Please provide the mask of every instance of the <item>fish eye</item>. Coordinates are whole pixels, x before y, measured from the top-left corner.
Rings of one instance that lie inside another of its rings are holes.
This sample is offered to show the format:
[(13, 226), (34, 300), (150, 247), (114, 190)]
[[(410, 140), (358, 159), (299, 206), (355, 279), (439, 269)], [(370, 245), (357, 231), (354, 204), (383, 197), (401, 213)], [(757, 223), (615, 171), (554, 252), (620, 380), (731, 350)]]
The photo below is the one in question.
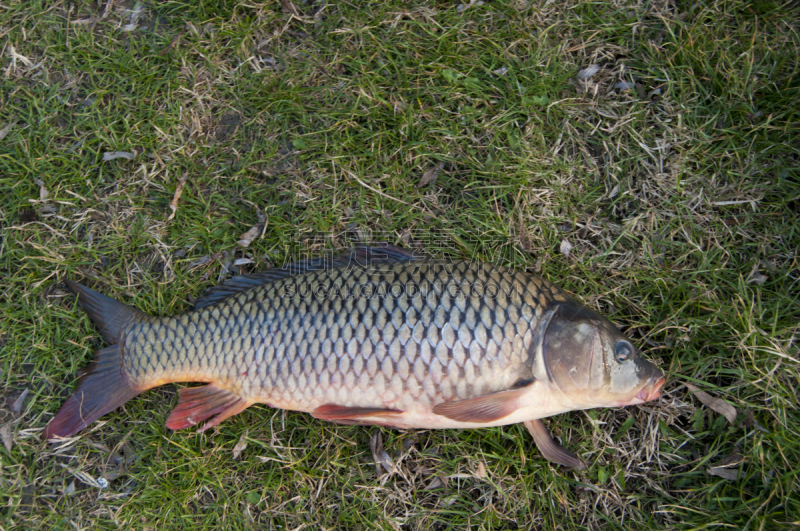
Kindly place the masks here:
[(625, 340), (620, 340), (616, 345), (615, 350), (616, 360), (621, 363), (629, 359), (633, 351), (633, 347), (629, 342)]

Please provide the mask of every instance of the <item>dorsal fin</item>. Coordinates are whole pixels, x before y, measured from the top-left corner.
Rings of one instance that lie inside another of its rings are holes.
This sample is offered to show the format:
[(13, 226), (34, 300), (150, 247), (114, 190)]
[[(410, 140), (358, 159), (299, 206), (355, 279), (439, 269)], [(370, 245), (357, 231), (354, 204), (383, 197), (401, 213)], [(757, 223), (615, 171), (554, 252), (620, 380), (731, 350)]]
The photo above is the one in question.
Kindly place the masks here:
[(195, 309), (199, 309), (219, 302), (234, 294), (265, 284), (285, 278), (303, 274), (309, 272), (348, 266), (365, 268), (373, 265), (388, 264), (422, 259), (412, 251), (389, 245), (376, 244), (371, 246), (360, 246), (354, 247), (343, 253), (335, 256), (324, 256), (300, 261), (261, 272), (241, 275), (232, 278), (220, 285), (209, 289), (195, 304)]

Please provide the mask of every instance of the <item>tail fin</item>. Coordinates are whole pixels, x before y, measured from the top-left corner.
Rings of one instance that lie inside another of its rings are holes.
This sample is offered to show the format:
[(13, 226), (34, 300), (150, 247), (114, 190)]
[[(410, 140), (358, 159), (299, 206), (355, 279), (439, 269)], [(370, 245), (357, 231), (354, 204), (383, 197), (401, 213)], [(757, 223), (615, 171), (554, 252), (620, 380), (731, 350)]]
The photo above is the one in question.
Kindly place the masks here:
[(119, 334), (123, 326), (131, 319), (142, 314), (142, 312), (75, 282), (67, 279), (66, 284), (78, 297), (78, 303), (94, 322), (106, 342), (112, 344), (116, 344), (119, 338)]
[[(68, 437), (80, 431), (103, 415), (117, 408), (143, 391), (130, 386), (122, 371), (120, 345), (113, 345), (97, 351), (94, 361), (82, 371), (76, 392), (66, 401), (58, 413), (48, 425), (44, 433), (46, 439), (57, 437)], [(117, 343), (123, 326), (131, 319), (141, 314), (139, 311), (74, 282), (67, 280), (67, 284), (78, 296), (78, 303), (89, 315), (107, 342)]]

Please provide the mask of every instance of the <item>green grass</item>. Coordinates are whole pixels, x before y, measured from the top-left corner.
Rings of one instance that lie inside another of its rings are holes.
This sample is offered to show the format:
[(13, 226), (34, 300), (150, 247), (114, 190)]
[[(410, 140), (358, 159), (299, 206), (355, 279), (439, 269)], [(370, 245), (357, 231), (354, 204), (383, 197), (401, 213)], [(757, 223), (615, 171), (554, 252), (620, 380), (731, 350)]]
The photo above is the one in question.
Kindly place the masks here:
[[(794, 3), (726, 1), (684, 2), (492, 2), (458, 11), (456, 2), (296, 3), (304, 17), (292, 19), (277, 3), (224, 0), (144, 0), (135, 29), (127, 32), (135, 2), (115, 2), (104, 19), (105, 1), (11, 0), (0, 6), (0, 129), (14, 123), (0, 142), (0, 276), (2, 419), (11, 449), (0, 447), (0, 528), (291, 529), (559, 529), (781, 529), (800, 524), (800, 422), (798, 400), (800, 148), (800, 12)], [(41, 430), (74, 388), (74, 376), (102, 343), (60, 280), (71, 277), (153, 314), (180, 314), (205, 289), (231, 274), (233, 259), (250, 258), (244, 272), (278, 264), (296, 248), (330, 249), (369, 231), (393, 243), (422, 244), (428, 253), (471, 256), (532, 271), (564, 287), (627, 328), (634, 341), (669, 374), (664, 399), (645, 406), (571, 413), (547, 420), (552, 430), (589, 465), (580, 473), (546, 463), (522, 427), (408, 432), (324, 424), (308, 415), (253, 407), (207, 434), (167, 431), (163, 424), (176, 399), (174, 385), (151, 391), (104, 417), (63, 449), (40, 442)], [(690, 395), (680, 381), (691, 382), (739, 411), (734, 425)], [(709, 468), (736, 452), (742, 457), (735, 480), (709, 474)], [(369, 442), (378, 433), (395, 469), (376, 469)], [(263, 237), (244, 249), (236, 241), (263, 217), (268, 221)], [(417, 187), (425, 170), (445, 163), (434, 184)], [(188, 176), (173, 220), (169, 205), (182, 175)], [(584, 85), (575, 75), (591, 63), (604, 67)], [(99, 490), (81, 472), (95, 478), (111, 473), (109, 489)], [(102, 160), (112, 151), (136, 152), (135, 159)], [(244, 433), (247, 447), (235, 461), (231, 452)], [(11, 405), (24, 390), (29, 391), (18, 414)], [(574, 246), (568, 257), (559, 252), (564, 239)], [(636, 83), (628, 92), (613, 88), (620, 82)]]

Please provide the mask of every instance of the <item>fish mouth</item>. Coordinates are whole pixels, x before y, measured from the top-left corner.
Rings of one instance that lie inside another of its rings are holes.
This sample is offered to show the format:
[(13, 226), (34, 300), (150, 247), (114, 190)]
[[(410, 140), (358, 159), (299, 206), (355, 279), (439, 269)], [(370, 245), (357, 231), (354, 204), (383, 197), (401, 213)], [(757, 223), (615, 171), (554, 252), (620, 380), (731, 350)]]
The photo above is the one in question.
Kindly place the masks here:
[(652, 381), (646, 385), (637, 393), (636, 398), (641, 400), (643, 402), (654, 400), (661, 396), (660, 391), (665, 382), (665, 377), (661, 377)]

